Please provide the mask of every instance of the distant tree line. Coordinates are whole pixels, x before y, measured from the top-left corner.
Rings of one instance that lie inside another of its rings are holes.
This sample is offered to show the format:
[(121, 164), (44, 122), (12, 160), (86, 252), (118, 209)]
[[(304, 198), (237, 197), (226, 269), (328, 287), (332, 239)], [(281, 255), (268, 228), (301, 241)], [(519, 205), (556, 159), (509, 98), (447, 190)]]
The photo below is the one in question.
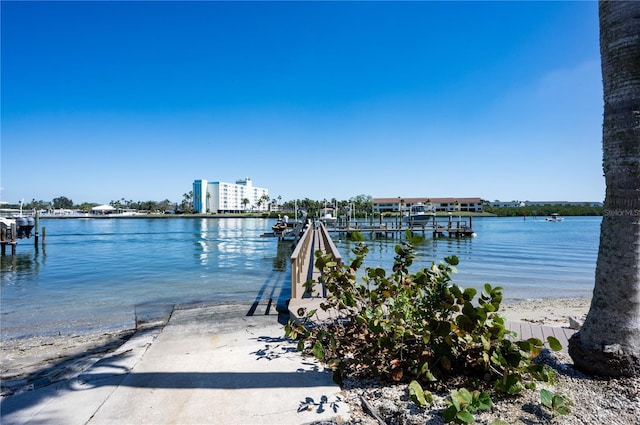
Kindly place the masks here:
[[(184, 193), (182, 202), (178, 203), (166, 199), (162, 201), (135, 201), (122, 198), (118, 200), (110, 200), (109, 205), (119, 209), (129, 209), (141, 211), (157, 212), (157, 211), (165, 213), (168, 212), (192, 212), (192, 192)], [(72, 200), (64, 196), (59, 196), (50, 201), (46, 201), (33, 199), (29, 202), (23, 203), (23, 209), (30, 210), (70, 209), (88, 212), (94, 207), (101, 204), (96, 203), (84, 202), (76, 205)], [(19, 203), (6, 205), (7, 208), (20, 208)]]
[(485, 205), (482, 209), (486, 212), (494, 214), (499, 217), (528, 216), (547, 216), (553, 213), (557, 213), (562, 216), (603, 216), (603, 206), (576, 205), (556, 206), (535, 206), (513, 207), (494, 207)]
[(366, 214), (371, 214), (373, 205), (373, 200), (372, 196), (362, 194), (352, 197), (347, 200), (337, 200), (336, 198), (319, 200), (312, 200), (308, 198), (302, 199), (298, 199), (284, 202), (281, 206), (281, 209), (287, 211), (293, 211), (295, 208), (306, 211), (311, 216), (320, 216), (325, 208), (329, 209), (333, 209), (337, 208), (341, 215), (348, 211), (355, 217), (363, 216)]
[[(259, 207), (264, 203), (271, 202), (273, 206), (280, 206), (274, 210), (286, 211), (304, 210), (311, 216), (318, 216), (322, 215), (324, 208), (338, 210), (337, 214), (342, 215), (348, 213), (355, 217), (363, 217), (372, 213), (373, 201), (372, 196), (360, 194), (347, 200), (328, 199), (314, 200), (308, 198), (286, 201), (279, 205), (281, 197), (270, 199), (265, 196), (260, 199), (257, 206)], [(603, 216), (603, 207), (599, 206), (581, 205), (506, 207), (496, 207), (490, 206), (488, 201), (483, 201), (483, 211), (502, 217), (525, 216), (547, 216), (554, 212), (564, 216)], [(193, 192), (183, 193), (183, 199), (178, 203), (166, 199), (162, 201), (135, 201), (122, 198), (110, 201), (109, 205), (121, 209), (129, 209), (141, 211), (158, 212), (193, 213)], [(22, 208), (29, 210), (68, 209), (76, 209), (86, 213), (99, 204), (86, 202), (76, 204), (70, 199), (64, 196), (59, 196), (50, 201), (35, 200), (25, 203)], [(12, 208), (19, 208), (19, 203), (6, 206)], [(246, 208), (249, 203), (249, 199), (244, 199), (243, 204)]]

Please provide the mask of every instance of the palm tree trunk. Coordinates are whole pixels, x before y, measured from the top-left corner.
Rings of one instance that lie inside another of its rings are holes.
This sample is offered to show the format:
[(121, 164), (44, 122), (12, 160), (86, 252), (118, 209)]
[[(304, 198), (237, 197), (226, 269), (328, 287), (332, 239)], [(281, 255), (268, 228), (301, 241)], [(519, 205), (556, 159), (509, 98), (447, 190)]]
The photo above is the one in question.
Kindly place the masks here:
[(599, 5), (601, 62), (603, 81), (604, 105), (603, 138), (603, 163), (606, 185), (606, 192), (592, 303), (584, 325), (569, 341), (569, 352), (577, 368), (590, 373), (608, 376), (640, 376), (640, 1), (601, 1)]

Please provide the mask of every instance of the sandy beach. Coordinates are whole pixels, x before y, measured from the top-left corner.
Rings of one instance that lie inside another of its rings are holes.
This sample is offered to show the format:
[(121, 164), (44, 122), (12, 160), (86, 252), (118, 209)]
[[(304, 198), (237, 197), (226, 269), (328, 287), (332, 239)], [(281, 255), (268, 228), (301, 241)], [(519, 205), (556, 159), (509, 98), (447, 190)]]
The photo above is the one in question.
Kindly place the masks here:
[(529, 322), (542, 325), (569, 327), (569, 317), (572, 317), (582, 322), (588, 312), (591, 300), (587, 298), (549, 298), (547, 299), (537, 299), (513, 301), (505, 300), (501, 306), (501, 314), (509, 321), (520, 321)]

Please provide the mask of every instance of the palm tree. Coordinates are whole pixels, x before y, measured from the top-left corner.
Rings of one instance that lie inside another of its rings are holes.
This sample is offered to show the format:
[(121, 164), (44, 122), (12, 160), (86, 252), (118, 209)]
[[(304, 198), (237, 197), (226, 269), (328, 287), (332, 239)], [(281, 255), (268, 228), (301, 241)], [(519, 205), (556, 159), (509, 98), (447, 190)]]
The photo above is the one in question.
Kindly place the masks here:
[(583, 327), (569, 340), (569, 352), (577, 368), (590, 373), (608, 376), (640, 376), (640, 59), (640, 1), (601, 1), (599, 5), (600, 43), (604, 101), (603, 142), (603, 165), (606, 184), (606, 192), (592, 303)]
[(183, 211), (187, 211), (191, 212), (192, 208), (191, 207), (192, 205), (193, 191), (189, 191), (188, 193), (184, 193), (183, 195), (182, 208)]

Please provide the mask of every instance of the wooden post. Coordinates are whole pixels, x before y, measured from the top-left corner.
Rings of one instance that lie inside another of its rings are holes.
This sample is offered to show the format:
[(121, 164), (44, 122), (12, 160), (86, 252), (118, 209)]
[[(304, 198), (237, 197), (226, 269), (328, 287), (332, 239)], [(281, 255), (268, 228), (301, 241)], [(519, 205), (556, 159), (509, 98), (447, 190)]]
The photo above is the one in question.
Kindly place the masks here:
[(34, 225), (35, 230), (34, 237), (34, 246), (37, 250), (38, 241), (39, 237), (39, 211), (36, 211), (35, 218), (35, 227)]
[(2, 228), (0, 232), (0, 248), (1, 252), (0, 253), (1, 255), (5, 255), (6, 251), (6, 243), (5, 245), (6, 239), (6, 229), (4, 228)]
[(42, 245), (44, 246), (46, 242), (46, 227), (43, 227), (42, 230)]
[(11, 224), (11, 251), (12, 255), (16, 253), (16, 249), (17, 241), (16, 243), (17, 233), (17, 225), (15, 222)]

